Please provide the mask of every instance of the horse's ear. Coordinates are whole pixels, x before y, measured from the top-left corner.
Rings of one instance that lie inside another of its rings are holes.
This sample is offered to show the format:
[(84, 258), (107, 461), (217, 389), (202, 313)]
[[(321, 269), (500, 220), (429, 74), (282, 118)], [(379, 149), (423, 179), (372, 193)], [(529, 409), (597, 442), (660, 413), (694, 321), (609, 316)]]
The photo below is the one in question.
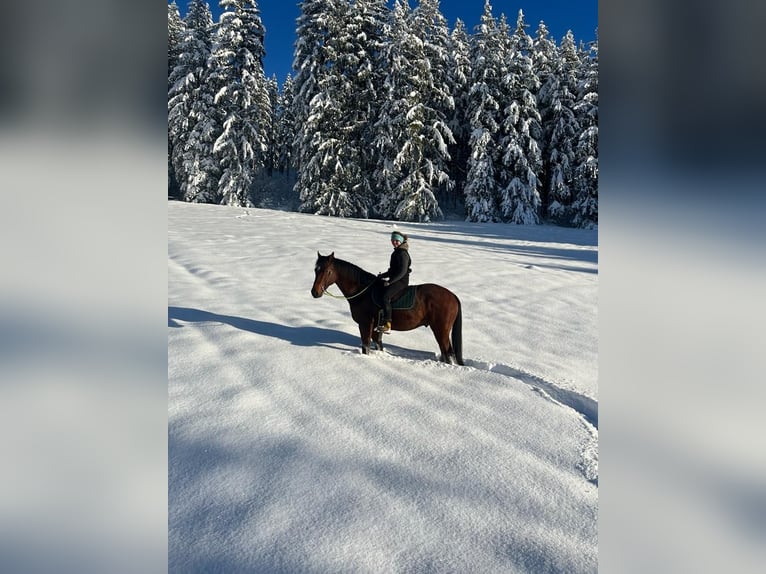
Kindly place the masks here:
[(321, 258), (321, 255), (319, 251), (317, 251), (317, 254), (318, 258)]
[(334, 252), (333, 252), (328, 256), (328, 260), (331, 261), (334, 259)]

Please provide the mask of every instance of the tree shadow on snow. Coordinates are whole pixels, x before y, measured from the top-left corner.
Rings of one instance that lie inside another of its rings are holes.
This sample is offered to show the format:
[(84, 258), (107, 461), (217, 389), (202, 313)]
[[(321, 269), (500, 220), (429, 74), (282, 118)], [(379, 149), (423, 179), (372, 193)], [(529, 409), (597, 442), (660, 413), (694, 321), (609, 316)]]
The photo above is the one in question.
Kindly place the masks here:
[(338, 330), (309, 326), (296, 327), (259, 320), (220, 314), (189, 308), (168, 306), (168, 327), (181, 328), (183, 323), (221, 323), (229, 325), (237, 329), (265, 336), (278, 338), (298, 346), (315, 346), (320, 345), (335, 348), (334, 344), (340, 344), (352, 346), (358, 346), (358, 338)]

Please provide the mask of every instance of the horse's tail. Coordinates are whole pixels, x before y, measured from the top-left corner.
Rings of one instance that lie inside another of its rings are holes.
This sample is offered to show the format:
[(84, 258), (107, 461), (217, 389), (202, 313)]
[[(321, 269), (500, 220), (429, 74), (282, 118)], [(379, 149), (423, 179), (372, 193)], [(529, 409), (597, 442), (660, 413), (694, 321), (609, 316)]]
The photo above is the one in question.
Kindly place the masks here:
[(462, 306), (460, 300), (456, 297), (458, 305), (458, 311), (457, 316), (453, 324), (451, 334), (452, 347), (458, 365), (464, 365), (462, 354)]

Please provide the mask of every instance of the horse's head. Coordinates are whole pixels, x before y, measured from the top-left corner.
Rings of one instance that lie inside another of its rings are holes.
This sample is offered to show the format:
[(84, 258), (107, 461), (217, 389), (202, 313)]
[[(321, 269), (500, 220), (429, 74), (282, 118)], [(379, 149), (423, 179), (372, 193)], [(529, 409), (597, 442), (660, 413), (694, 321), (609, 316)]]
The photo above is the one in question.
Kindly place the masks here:
[(311, 293), (314, 298), (318, 298), (322, 296), (325, 290), (336, 281), (337, 277), (336, 271), (334, 265), (334, 252), (327, 256), (323, 256), (317, 251), (318, 257), (315, 266), (315, 279), (311, 289)]

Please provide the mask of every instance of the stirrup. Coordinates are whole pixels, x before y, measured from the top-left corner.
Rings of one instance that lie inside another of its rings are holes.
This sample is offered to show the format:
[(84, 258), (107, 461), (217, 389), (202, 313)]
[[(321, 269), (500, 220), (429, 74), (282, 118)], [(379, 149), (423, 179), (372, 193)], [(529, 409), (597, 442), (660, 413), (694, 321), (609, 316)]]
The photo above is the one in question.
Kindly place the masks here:
[(390, 321), (386, 321), (386, 322), (378, 327), (377, 330), (382, 333), (386, 333), (390, 332), (391, 327), (391, 323)]

